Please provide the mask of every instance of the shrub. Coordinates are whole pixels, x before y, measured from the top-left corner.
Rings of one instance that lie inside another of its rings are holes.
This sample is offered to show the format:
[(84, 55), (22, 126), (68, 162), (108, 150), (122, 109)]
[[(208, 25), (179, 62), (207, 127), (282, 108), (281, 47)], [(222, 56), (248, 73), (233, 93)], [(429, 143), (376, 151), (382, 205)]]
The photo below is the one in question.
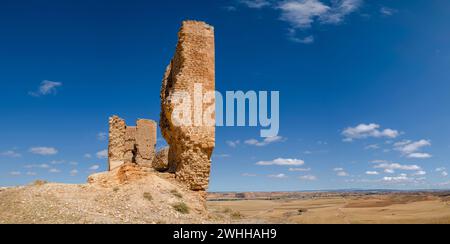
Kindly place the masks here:
[(181, 199), (184, 197), (180, 194), (182, 193), (180, 193), (176, 190), (175, 189), (171, 191), (172, 195), (173, 195), (178, 198)]
[(176, 211), (181, 213), (184, 214), (188, 214), (189, 212), (189, 208), (186, 204), (181, 202), (182, 203), (178, 203), (171, 206), (176, 210)]
[(146, 192), (143, 194), (143, 197), (149, 201), (152, 201), (153, 199), (152, 195), (150, 193)]

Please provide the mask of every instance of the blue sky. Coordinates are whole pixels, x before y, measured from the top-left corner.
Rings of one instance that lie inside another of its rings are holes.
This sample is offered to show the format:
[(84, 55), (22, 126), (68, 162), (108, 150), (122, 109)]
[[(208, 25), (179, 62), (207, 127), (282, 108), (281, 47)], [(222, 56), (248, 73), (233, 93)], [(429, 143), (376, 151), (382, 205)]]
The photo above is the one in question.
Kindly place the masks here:
[(0, 135), (0, 186), (25, 184), (37, 179), (73, 183), (85, 182), (90, 173), (106, 170), (104, 151), (107, 147), (108, 117), (116, 113), (132, 124), (138, 118), (159, 119), (159, 91), (164, 70), (173, 54), (181, 21), (187, 19), (203, 20), (214, 26), (216, 33), (216, 86), (221, 93), (230, 90), (280, 91), (280, 135), (269, 142), (259, 137), (259, 128), (239, 127), (217, 128), (210, 191), (258, 191), (343, 189), (347, 188), (426, 189), (450, 188), (450, 180), (447, 173), (450, 168), (450, 70), (450, 29), (450, 2), (443, 0), (430, 1), (306, 0), (268, 1), (263, 0), (177, 1), (26, 1), (18, 0), (0, 2), (0, 80), (2, 85)]

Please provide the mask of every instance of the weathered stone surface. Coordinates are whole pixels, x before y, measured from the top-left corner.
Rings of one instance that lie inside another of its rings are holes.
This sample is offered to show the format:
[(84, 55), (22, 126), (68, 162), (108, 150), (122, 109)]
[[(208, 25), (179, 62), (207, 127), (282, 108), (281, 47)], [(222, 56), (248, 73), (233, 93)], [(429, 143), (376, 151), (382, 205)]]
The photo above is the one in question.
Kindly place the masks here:
[(154, 169), (161, 172), (167, 171), (169, 168), (169, 147), (165, 147), (156, 153), (155, 159), (153, 161), (152, 165), (153, 169)]
[[(201, 93), (194, 96), (202, 96), (215, 91), (215, 71), (214, 28), (203, 22), (191, 21), (184, 21), (179, 34), (179, 40), (174, 57), (168, 67), (164, 76), (161, 92), (161, 111), (160, 126), (163, 136), (167, 141), (170, 146), (169, 160), (171, 169), (175, 168), (176, 178), (190, 187), (191, 190), (200, 191), (205, 191), (208, 187), (210, 171), (211, 157), (215, 144), (215, 130), (214, 123), (211, 125), (200, 124), (182, 125), (173, 120), (172, 115), (177, 104), (175, 103), (176, 97), (179, 92), (187, 92), (193, 100), (195, 84), (201, 84), (202, 88)], [(204, 103), (199, 106), (204, 111), (216, 102), (214, 100), (209, 104)], [(194, 117), (194, 108), (199, 105), (192, 102), (191, 113)], [(210, 119), (214, 121), (214, 116)]]
[(136, 140), (136, 155), (135, 160), (138, 165), (150, 167), (152, 163), (155, 156), (156, 136), (157, 126), (156, 122), (151, 120), (139, 119), (137, 123), (135, 135)]
[(132, 126), (127, 126), (126, 128), (125, 141), (125, 152), (124, 159), (125, 163), (134, 163), (136, 162), (135, 157), (137, 149), (136, 148), (136, 127)]
[(109, 139), (108, 154), (108, 158), (109, 170), (112, 170), (120, 166), (124, 163), (125, 147), (125, 140), (126, 126), (125, 121), (117, 116), (114, 116), (109, 119)]

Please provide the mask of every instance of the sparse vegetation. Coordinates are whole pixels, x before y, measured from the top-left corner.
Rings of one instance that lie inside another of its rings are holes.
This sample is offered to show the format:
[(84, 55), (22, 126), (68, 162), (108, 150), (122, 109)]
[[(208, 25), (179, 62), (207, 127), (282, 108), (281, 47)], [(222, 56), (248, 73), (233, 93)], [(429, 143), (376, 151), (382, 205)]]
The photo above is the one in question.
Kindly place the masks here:
[(143, 195), (143, 197), (149, 201), (152, 201), (153, 199), (152, 195), (150, 194), (152, 193), (145, 192)]
[(47, 184), (48, 182), (44, 180), (37, 180), (33, 182), (32, 185), (37, 186), (41, 186)]
[(302, 208), (298, 210), (298, 214), (301, 215), (302, 215), (308, 211), (308, 209)]
[(171, 194), (180, 199), (184, 198), (183, 197), (181, 193), (179, 193), (176, 189), (172, 189), (174, 190), (171, 190)]
[(230, 216), (232, 217), (230, 218), (236, 219), (240, 219), (244, 216), (238, 211), (233, 211), (235, 212), (232, 212)]
[(188, 214), (190, 210), (189, 209), (189, 208), (185, 203), (181, 202), (173, 205), (172, 206), (176, 211), (181, 213), (184, 214)]
[(234, 211), (230, 208), (225, 208), (223, 211), (223, 213), (228, 214), (228, 213), (232, 213)]

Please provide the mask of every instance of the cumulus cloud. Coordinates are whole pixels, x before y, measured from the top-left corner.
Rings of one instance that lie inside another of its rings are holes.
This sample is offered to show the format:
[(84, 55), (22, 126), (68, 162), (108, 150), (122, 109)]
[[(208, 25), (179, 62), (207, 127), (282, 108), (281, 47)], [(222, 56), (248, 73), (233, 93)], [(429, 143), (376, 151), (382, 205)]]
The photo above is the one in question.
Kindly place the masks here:
[(70, 175), (73, 176), (75, 176), (80, 172), (76, 169), (74, 169), (70, 171)]
[(34, 154), (45, 156), (56, 155), (58, 152), (58, 150), (52, 147), (33, 147), (32, 149), (31, 147), (29, 151)]
[(387, 182), (402, 182), (409, 181), (413, 180), (406, 175), (408, 174), (400, 174), (399, 176), (393, 177), (384, 177), (383, 180)]
[(427, 153), (414, 153), (407, 155), (408, 158), (423, 159), (427, 159), (432, 157), (432, 155)]
[(307, 175), (303, 176), (300, 176), (299, 179), (305, 181), (316, 181), (317, 179), (317, 177), (313, 175)]
[(84, 153), (84, 158), (88, 158), (88, 159), (92, 158), (92, 155), (88, 153), (86, 153), (85, 155)]
[(382, 169), (387, 173), (391, 174), (395, 173), (396, 170), (411, 171), (421, 171), (422, 169), (420, 166), (416, 165), (404, 165), (396, 163), (382, 163), (375, 165), (374, 168), (381, 169)]
[(108, 158), (108, 150), (105, 149), (105, 150), (100, 151), (96, 153), (96, 157), (99, 159), (104, 159)]
[(49, 173), (60, 173), (61, 171), (59, 169), (53, 168), (49, 170)]
[(289, 168), (289, 171), (292, 172), (307, 172), (311, 171), (311, 168)]
[(404, 156), (411, 158), (421, 159), (430, 158), (433, 156), (431, 154), (419, 152), (423, 149), (422, 148), (431, 146), (431, 142), (428, 140), (410, 141), (412, 140), (403, 140), (403, 141), (395, 143), (394, 145), (394, 149), (399, 152)]
[(226, 144), (229, 146), (233, 148), (236, 148), (240, 143), (240, 141), (238, 140), (234, 140), (236, 141), (226, 141)]
[(335, 171), (337, 176), (342, 177), (346, 177), (350, 175), (344, 170), (346, 169), (340, 168), (334, 168), (333, 171)]
[(97, 140), (100, 141), (105, 141), (107, 138), (107, 133), (103, 132), (99, 132), (97, 135)]
[(287, 139), (281, 136), (274, 136), (276, 137), (271, 137), (265, 138), (265, 139), (261, 141), (254, 139), (250, 139), (245, 141), (245, 144), (253, 146), (256, 146), (261, 147), (269, 145), (275, 143), (283, 142)]
[(281, 174), (277, 174), (269, 175), (269, 178), (273, 178), (282, 179), (288, 178), (288, 176), (284, 174), (280, 173)]
[(440, 173), (442, 177), (447, 177), (448, 175), (448, 171), (447, 173), (446, 168), (442, 167), (443, 168), (438, 168), (437, 167), (436, 172)]
[(94, 171), (98, 170), (100, 167), (99, 165), (92, 165), (89, 169), (89, 170)]
[(63, 84), (60, 82), (56, 82), (47, 80), (43, 80), (45, 81), (42, 81), (37, 91), (31, 92), (29, 92), (29, 95), (36, 97), (38, 97), (57, 93), (57, 88), (61, 87)]
[(379, 175), (379, 172), (375, 171), (366, 171), (366, 175)]
[(17, 158), (22, 157), (22, 155), (13, 150), (7, 150), (9, 151), (1, 152), (0, 155), (3, 156), (13, 158)]
[(395, 14), (396, 12), (397, 14), (397, 10), (387, 7), (384, 6), (380, 8), (380, 13), (385, 16), (391, 16)]
[(329, 5), (328, 5), (321, 1), (317, 0), (287, 0), (281, 2), (276, 8), (281, 10), (281, 19), (289, 23), (293, 28), (304, 29), (310, 28), (315, 21), (321, 24), (338, 24), (342, 22), (346, 16), (356, 11), (362, 5), (362, 0), (342, 0), (334, 1)]
[(341, 134), (345, 137), (343, 141), (350, 142), (351, 142), (356, 139), (377, 138), (395, 138), (399, 136), (400, 134), (397, 130), (389, 129), (380, 130), (380, 125), (373, 123), (371, 124), (360, 124), (355, 127), (349, 127), (345, 129)]
[[(302, 38), (295, 36), (295, 34), (290, 34), (289, 37), (290, 40), (296, 43), (305, 44), (310, 44), (314, 43), (315, 39), (316, 38), (312, 35), (307, 36)], [(295, 33), (294, 31), (293, 33)]]
[(261, 8), (266, 7), (271, 5), (271, 3), (269, 1), (265, 0), (240, 0), (240, 4), (241, 3), (245, 5), (250, 8), (260, 9)]
[(256, 165), (265, 166), (277, 165), (278, 166), (301, 166), (305, 164), (306, 163), (302, 160), (298, 159), (293, 159), (280, 158), (270, 161), (260, 161), (256, 163)]
[(375, 150), (380, 148), (378, 144), (371, 144), (373, 145), (369, 145), (364, 148), (367, 150)]
[(9, 173), (11, 176), (18, 176), (22, 175), (22, 173), (18, 171), (13, 171)]

